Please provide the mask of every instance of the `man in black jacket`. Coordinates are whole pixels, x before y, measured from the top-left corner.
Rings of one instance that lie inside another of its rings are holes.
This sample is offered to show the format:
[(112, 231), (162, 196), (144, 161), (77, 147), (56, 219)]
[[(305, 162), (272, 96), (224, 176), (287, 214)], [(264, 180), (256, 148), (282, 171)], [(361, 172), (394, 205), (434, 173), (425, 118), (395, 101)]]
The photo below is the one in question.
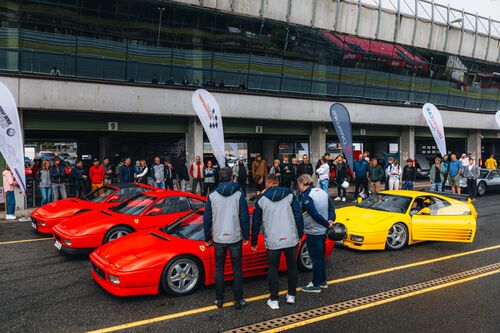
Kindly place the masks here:
[(407, 159), (407, 165), (403, 168), (402, 181), (403, 181), (402, 188), (404, 190), (413, 190), (414, 184), (415, 179), (416, 181), (416, 170), (414, 166), (413, 165), (413, 160), (411, 159)]
[(296, 176), (297, 178), (302, 175), (305, 174), (312, 176), (314, 171), (312, 164), (310, 162), (307, 154), (304, 154), (302, 157), (302, 161), (297, 167), (297, 172)]
[(67, 199), (66, 184), (65, 186), (66, 175), (64, 166), (61, 164), (61, 160), (59, 157), (55, 157), (54, 164), (50, 167), (50, 171), (49, 171), (51, 179), (53, 195), (53, 201), (58, 200), (60, 192), (61, 199)]
[(174, 172), (173, 167), (170, 161), (165, 161), (164, 164), (164, 179), (165, 189), (173, 190), (174, 188)]

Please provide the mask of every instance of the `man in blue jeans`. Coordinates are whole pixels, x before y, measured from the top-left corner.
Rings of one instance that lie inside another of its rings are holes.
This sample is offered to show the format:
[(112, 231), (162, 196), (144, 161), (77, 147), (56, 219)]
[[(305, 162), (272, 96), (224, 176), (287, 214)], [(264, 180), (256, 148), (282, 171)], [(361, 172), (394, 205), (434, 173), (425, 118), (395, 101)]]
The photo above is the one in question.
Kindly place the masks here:
[(241, 260), (242, 256), (242, 246), (248, 245), (250, 229), (249, 216), (247, 203), (238, 183), (231, 182), (232, 174), (232, 168), (224, 167), (219, 172), (219, 176), (220, 184), (215, 190), (211, 192), (205, 205), (204, 220), (204, 227), (205, 241), (207, 246), (214, 245), (216, 266), (215, 279), (215, 299), (214, 303), (218, 308), (222, 308), (223, 304), (225, 284), (224, 281), (224, 269), (227, 252), (229, 249), (233, 272), (233, 288), (235, 300), (235, 308), (240, 309), (246, 305), (246, 301), (243, 298), (243, 283), (242, 264)]
[(320, 293), (322, 288), (326, 290), (327, 286), (326, 270), (324, 259), (325, 245), (327, 229), (333, 225), (336, 217), (334, 206), (326, 192), (313, 186), (314, 180), (308, 175), (303, 175), (298, 178), (298, 183), (301, 194), (300, 202), (302, 206), (304, 225), (304, 233), (307, 235), (306, 240), (307, 247), (312, 264), (313, 277), (311, 282), (306, 286), (301, 291), (313, 293)]

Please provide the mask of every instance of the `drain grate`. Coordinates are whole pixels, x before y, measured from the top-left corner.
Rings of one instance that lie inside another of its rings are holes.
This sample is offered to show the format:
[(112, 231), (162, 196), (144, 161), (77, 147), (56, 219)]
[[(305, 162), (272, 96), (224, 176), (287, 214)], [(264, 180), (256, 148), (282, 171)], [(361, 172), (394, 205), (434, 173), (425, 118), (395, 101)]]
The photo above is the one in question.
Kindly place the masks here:
[(256, 333), (291, 325), (327, 315), (331, 315), (339, 312), (382, 301), (415, 292), (469, 278), (487, 273), (500, 272), (500, 262), (494, 264), (435, 279), (425, 282), (399, 288), (347, 301), (301, 312), (278, 318), (249, 325), (226, 331), (226, 333)]

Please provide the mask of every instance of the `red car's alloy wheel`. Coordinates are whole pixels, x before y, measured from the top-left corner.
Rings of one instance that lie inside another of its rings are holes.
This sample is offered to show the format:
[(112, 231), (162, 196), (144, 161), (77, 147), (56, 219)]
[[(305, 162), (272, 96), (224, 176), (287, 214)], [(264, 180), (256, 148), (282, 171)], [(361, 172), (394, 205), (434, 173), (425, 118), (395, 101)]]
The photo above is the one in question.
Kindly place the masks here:
[(129, 228), (124, 226), (118, 226), (109, 230), (104, 239), (103, 243), (107, 243), (127, 235), (132, 232), (134, 231)]
[(179, 296), (186, 295), (196, 290), (200, 282), (201, 271), (198, 260), (188, 256), (182, 256), (175, 258), (167, 265), (162, 274), (162, 281), (161, 281), (163, 289), (168, 293), (175, 296)]

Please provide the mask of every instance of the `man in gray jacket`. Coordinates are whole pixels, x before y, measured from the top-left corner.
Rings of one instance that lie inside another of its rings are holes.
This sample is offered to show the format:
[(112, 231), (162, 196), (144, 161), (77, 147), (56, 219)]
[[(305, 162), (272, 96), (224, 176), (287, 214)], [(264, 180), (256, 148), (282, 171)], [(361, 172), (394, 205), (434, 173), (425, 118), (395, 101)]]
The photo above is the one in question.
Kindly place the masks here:
[(469, 157), (468, 166), (466, 166), (464, 170), (463, 175), (467, 180), (467, 188), (469, 195), (470, 198), (474, 200), (476, 198), (477, 194), (477, 179), (480, 175), (480, 171), (479, 167), (475, 164), (473, 157)]
[(288, 187), (278, 187), (279, 181), (277, 175), (271, 174), (266, 177), (266, 190), (262, 196), (256, 203), (253, 217), (251, 246), (253, 251), (257, 251), (258, 237), (261, 227), (263, 231), (268, 257), (269, 266), (268, 271), (268, 283), (271, 296), (267, 303), (272, 310), (279, 309), (279, 266), (281, 254), (284, 253), (286, 259), (288, 275), (288, 292), (286, 296), (287, 303), (294, 304), (295, 300), (298, 276), (297, 259), (298, 245), (303, 234), (304, 227), (301, 208), (298, 200)]
[(219, 172), (219, 176), (220, 184), (208, 197), (204, 213), (204, 229), (206, 245), (209, 246), (214, 245), (215, 260), (216, 264), (215, 281), (216, 286), (215, 291), (215, 300), (214, 302), (217, 307), (222, 308), (223, 302), (225, 285), (224, 280), (224, 269), (227, 252), (229, 249), (233, 271), (233, 285), (235, 301), (235, 305), (238, 310), (242, 308), (247, 304), (243, 298), (242, 281), (243, 278), (241, 260), (242, 256), (242, 245), (248, 245), (250, 229), (249, 216), (247, 203), (238, 183), (231, 182), (232, 174), (232, 168), (224, 167)]

